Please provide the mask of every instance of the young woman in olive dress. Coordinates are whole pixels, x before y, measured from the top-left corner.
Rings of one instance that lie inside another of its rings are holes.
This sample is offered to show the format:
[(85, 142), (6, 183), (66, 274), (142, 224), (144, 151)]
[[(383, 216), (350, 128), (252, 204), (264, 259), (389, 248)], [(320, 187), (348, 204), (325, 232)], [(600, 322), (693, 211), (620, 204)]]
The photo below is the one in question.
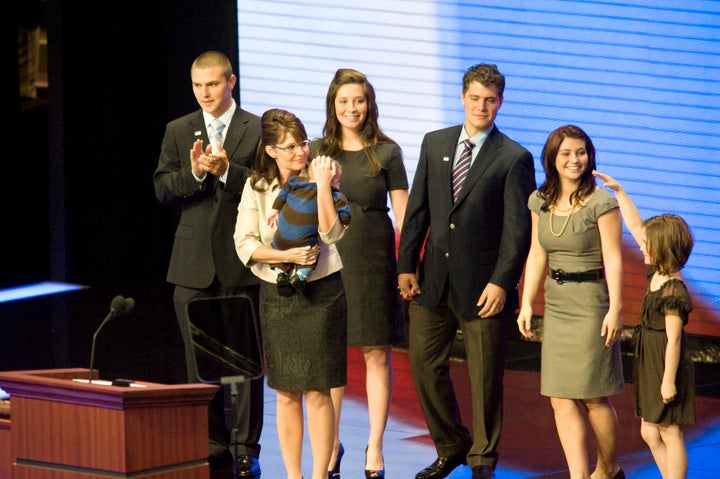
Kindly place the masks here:
[[(541, 394), (550, 398), (558, 434), (566, 459), (571, 479), (625, 479), (617, 459), (618, 418), (610, 397), (623, 391), (624, 383), (620, 345), (622, 330), (622, 263), (621, 244), (622, 222), (617, 200), (606, 190), (597, 186), (592, 172), (595, 168), (595, 148), (589, 136), (578, 126), (566, 125), (558, 128), (549, 135), (541, 154), (546, 180), (528, 199), (532, 222), (531, 247), (526, 264), (521, 306), (517, 321), (521, 335), (531, 337), (532, 304), (544, 276), (544, 307), (541, 358)], [(596, 445), (597, 459), (593, 472), (587, 453), (587, 441), (591, 434)], [(545, 276), (546, 262), (550, 272)]]

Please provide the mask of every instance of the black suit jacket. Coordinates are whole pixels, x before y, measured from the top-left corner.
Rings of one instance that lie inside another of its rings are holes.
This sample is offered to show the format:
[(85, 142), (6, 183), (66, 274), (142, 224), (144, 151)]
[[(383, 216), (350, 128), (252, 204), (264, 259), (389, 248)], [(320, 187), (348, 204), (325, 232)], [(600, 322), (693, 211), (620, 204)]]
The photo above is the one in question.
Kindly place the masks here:
[(220, 182), (218, 177), (208, 173), (202, 184), (197, 181), (191, 171), (190, 153), (194, 141), (199, 138), (204, 140), (205, 148), (209, 143), (201, 109), (172, 121), (167, 124), (157, 168), (154, 174), (155, 197), (162, 203), (179, 202), (181, 210), (167, 276), (167, 282), (191, 288), (204, 289), (211, 285), (216, 274), (220, 282), (227, 287), (256, 285), (260, 282), (239, 260), (235, 248), (233, 238), (237, 216), (237, 208), (245, 182), (251, 171), (260, 137), (260, 118), (238, 107), (226, 131), (223, 146), (227, 153), (229, 161), (229, 169), (225, 186)]
[[(414, 298), (420, 305), (433, 309), (438, 306), (447, 283), (452, 302), (464, 316), (476, 316), (479, 310), (476, 303), (487, 283), (491, 282), (505, 289), (508, 294), (505, 311), (514, 312), (517, 306), (517, 287), (530, 245), (531, 221), (527, 200), (536, 187), (533, 158), (530, 152), (493, 127), (472, 165), (456, 203), (452, 199), (451, 173), (454, 156), (462, 124), (428, 133), (423, 139), (419, 161), (410, 194), (400, 239), (398, 273), (417, 273), (420, 260), (419, 278), (422, 293)], [(420, 256), (427, 236), (422, 262)]]

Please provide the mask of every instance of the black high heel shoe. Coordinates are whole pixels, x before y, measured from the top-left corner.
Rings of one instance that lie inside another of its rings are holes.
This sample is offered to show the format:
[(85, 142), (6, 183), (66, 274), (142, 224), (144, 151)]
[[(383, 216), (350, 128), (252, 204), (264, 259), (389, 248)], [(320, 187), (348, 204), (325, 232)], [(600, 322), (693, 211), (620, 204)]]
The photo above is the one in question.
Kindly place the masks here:
[(332, 470), (328, 470), (328, 479), (340, 479), (340, 469), (341, 461), (345, 451), (342, 443), (340, 443), (338, 453), (335, 464)]
[[(375, 470), (371, 470), (365, 469), (364, 471), (366, 479), (384, 479), (385, 477), (385, 469)], [(366, 446), (365, 453), (365, 463), (367, 463), (367, 452), (368, 446)]]
[(619, 469), (615, 475), (614, 474), (613, 479), (625, 479), (626, 476), (625, 475), (622, 469)]

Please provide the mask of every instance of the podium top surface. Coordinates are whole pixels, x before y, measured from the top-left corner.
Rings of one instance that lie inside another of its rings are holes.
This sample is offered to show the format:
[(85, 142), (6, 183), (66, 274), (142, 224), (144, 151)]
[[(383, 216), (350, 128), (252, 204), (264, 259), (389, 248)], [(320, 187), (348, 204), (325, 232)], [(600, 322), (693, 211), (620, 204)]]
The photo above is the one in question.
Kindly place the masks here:
[(69, 368), (63, 369), (29, 370), (19, 371), (0, 371), (0, 387), (8, 393), (11, 399), (17, 397), (55, 401), (114, 409), (123, 409), (145, 407), (153, 407), (159, 404), (168, 405), (208, 404), (220, 386), (196, 383), (190, 384), (164, 384), (138, 381), (133, 383), (133, 387), (110, 385), (107, 381), (89, 382), (89, 368)]

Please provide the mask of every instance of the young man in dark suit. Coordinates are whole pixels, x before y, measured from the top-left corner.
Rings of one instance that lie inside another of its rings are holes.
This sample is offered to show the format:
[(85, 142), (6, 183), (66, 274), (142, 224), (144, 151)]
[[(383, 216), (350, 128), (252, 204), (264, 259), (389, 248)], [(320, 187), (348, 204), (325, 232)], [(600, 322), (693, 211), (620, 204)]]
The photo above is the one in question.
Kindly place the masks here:
[[(514, 314), (517, 306), (517, 286), (530, 245), (531, 222), (526, 200), (536, 187), (533, 157), (529, 151), (500, 132), (494, 123), (503, 100), (505, 79), (493, 64), (477, 64), (464, 73), (461, 100), (465, 109), (464, 124), (427, 133), (422, 143), (420, 156), (405, 215), (399, 244), (398, 285), (403, 297), (412, 300), (409, 306), (409, 355), (418, 398), (438, 455), (436, 461), (416, 475), (416, 479), (438, 479), (446, 477), (459, 465), (468, 464), (472, 469), (472, 479), (492, 478), (498, 459), (497, 448), (502, 426), (504, 361), (506, 324)], [(471, 385), (473, 434), (462, 423), (449, 369), (450, 351), (459, 326), (462, 330)]]
[[(238, 205), (243, 188), (252, 168), (260, 136), (260, 118), (241, 109), (233, 98), (232, 93), (237, 81), (228, 58), (220, 52), (210, 51), (197, 56), (190, 69), (193, 92), (201, 109), (168, 123), (154, 177), (155, 195), (161, 203), (179, 203), (181, 212), (166, 280), (175, 285), (174, 304), (179, 325), (184, 340), (188, 382), (198, 382), (186, 312), (186, 304), (193, 299), (247, 294), (253, 301), (256, 312), (258, 308), (259, 281), (238, 259), (233, 240)], [(231, 403), (225, 387), (220, 390), (210, 404), (209, 427), (209, 458), (212, 478), (229, 477), (234, 451), (239, 451), (236, 460), (238, 477), (256, 477), (260, 475), (259, 457), (260, 447), (259, 441), (263, 420), (263, 378), (240, 383), (234, 411), (237, 418), (237, 447), (231, 443), (233, 424), (226, 424), (225, 403)]]

